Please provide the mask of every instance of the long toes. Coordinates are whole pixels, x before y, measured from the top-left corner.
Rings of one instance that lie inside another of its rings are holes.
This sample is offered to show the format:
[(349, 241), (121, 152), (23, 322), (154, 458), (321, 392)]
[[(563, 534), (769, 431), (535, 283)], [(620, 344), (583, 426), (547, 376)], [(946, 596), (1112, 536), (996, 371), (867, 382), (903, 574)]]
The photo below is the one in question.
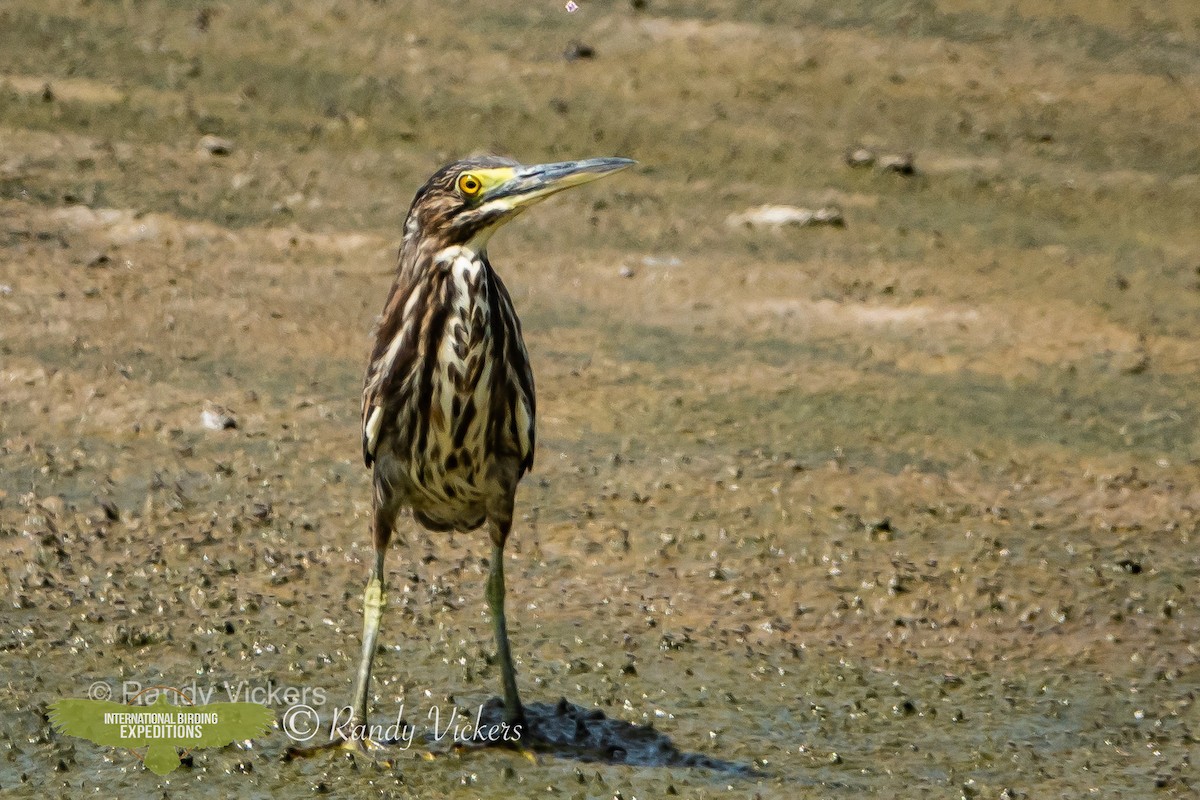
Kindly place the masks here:
[(377, 758), (395, 750), (393, 743), (378, 742), (372, 739), (335, 736), (331, 741), (308, 747), (291, 747), (286, 750), (283, 757), (285, 761), (341, 752), (345, 752)]
[(366, 731), (365, 726), (347, 726), (340, 728), (326, 729), (329, 739), (314, 745), (289, 747), (283, 755), (286, 761), (329, 753), (346, 752), (369, 755), (392, 750), (399, 741), (379, 741), (363, 735)]
[(302, 758), (310, 758), (316, 756), (333, 753), (344, 750), (355, 750), (354, 740), (335, 737), (328, 741), (309, 746), (293, 746), (286, 749), (283, 756), (285, 761), (290, 761)]

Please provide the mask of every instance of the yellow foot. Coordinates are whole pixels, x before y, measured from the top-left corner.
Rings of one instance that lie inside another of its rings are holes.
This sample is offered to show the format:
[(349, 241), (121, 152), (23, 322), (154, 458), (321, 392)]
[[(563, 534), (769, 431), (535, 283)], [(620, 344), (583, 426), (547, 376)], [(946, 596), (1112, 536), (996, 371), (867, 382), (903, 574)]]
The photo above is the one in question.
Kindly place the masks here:
[(391, 761), (377, 757), (393, 749), (390, 743), (377, 742), (373, 739), (348, 735), (340, 731), (332, 731), (329, 740), (315, 745), (289, 747), (285, 752), (283, 757), (286, 762), (300, 758), (307, 758), (337, 751), (366, 755), (386, 763)]
[[(497, 743), (486, 745), (473, 744), (469, 742), (455, 742), (445, 755), (453, 754), (459, 757), (470, 756), (477, 756), (485, 752), (499, 749), (514, 753), (535, 765), (540, 765), (541, 761), (536, 749), (526, 745), (520, 741), (508, 741), (510, 742)], [(434, 760), (434, 754), (430, 754), (425, 757), (429, 760)]]
[(532, 749), (525, 747), (518, 743), (516, 749), (519, 754), (535, 765), (540, 765), (541, 763), (540, 759), (536, 752)]

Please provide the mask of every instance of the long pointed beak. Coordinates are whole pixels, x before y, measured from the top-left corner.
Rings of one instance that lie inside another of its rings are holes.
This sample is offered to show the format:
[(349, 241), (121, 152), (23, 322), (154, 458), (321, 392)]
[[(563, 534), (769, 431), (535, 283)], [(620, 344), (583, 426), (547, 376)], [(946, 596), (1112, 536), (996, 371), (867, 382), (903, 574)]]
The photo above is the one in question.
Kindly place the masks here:
[(624, 169), (637, 162), (623, 158), (594, 158), (584, 160), (537, 165), (518, 168), (510, 179), (492, 189), (484, 199), (485, 204), (497, 200), (505, 200), (511, 209), (515, 210), (538, 201), (562, 190), (598, 179)]

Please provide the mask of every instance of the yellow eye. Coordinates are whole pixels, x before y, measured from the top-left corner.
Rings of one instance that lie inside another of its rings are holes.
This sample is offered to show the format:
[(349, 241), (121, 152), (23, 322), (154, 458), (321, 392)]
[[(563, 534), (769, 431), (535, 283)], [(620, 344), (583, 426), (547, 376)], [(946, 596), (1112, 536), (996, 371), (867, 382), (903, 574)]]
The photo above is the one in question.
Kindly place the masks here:
[(458, 178), (458, 188), (464, 195), (470, 197), (478, 194), (482, 188), (482, 184), (479, 178), (473, 174), (469, 173), (465, 173)]

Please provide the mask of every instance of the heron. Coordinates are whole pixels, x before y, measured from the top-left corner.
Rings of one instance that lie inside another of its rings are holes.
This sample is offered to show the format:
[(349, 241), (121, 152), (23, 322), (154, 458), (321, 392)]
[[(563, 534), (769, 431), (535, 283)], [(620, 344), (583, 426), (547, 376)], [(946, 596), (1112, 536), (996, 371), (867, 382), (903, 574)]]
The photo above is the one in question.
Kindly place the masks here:
[(341, 731), (342, 740), (351, 746), (370, 744), (367, 721), (371, 674), (386, 601), (385, 557), (395, 529), (406, 511), (428, 533), (473, 531), (486, 526), (491, 543), (486, 593), (501, 674), (505, 723), (518, 731), (525, 723), (509, 641), (505, 608), (504, 548), (511, 531), (517, 486), (534, 464), (536, 406), (533, 373), (511, 296), (487, 257), (490, 236), (524, 210), (558, 192), (610, 175), (636, 163), (626, 158), (599, 158), (526, 166), (496, 155), (462, 159), (441, 168), (417, 191), (405, 221), (396, 274), (376, 327), (362, 395), (362, 451), (366, 466), (372, 470), (373, 503), (370, 523), (373, 559), (364, 597), (362, 650), (351, 707), (353, 724)]

